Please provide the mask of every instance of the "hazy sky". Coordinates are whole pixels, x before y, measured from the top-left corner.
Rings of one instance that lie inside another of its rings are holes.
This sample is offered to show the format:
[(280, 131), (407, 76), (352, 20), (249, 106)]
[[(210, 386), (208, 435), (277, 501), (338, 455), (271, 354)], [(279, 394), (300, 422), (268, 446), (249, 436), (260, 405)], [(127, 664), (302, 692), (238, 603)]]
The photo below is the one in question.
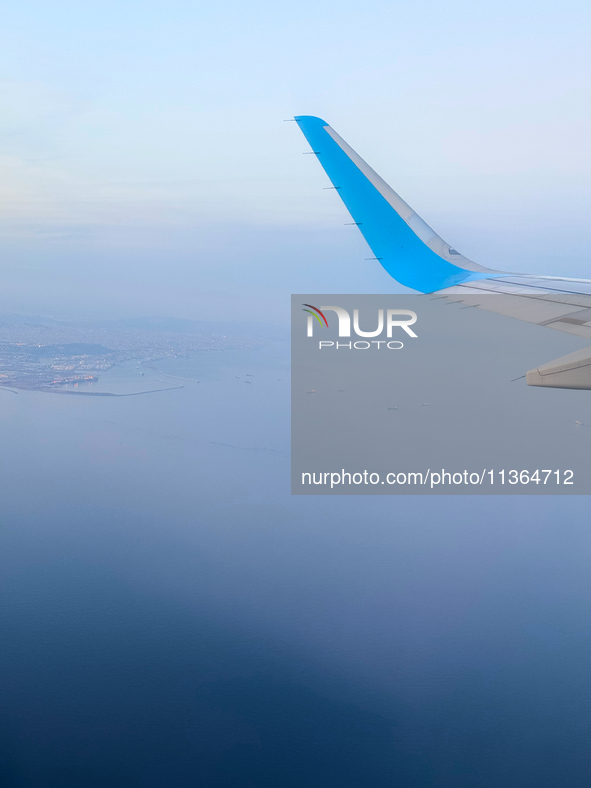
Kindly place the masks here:
[(591, 214), (590, 9), (585, 3), (503, 2), (486, 7), (473, 3), (305, 2), (292, 6), (267, 2), (208, 4), (181, 2), (22, 2), (5, 6), (0, 19), (1, 100), (0, 139), (1, 252), (0, 309), (93, 315), (164, 314), (201, 318), (286, 319), (289, 292), (388, 292), (398, 288), (376, 263), (365, 262), (367, 251), (335, 194), (321, 189), (327, 182), (315, 158), (300, 154), (308, 148), (296, 125), (282, 122), (296, 114), (317, 114), (326, 119), (444, 237), (463, 253), (485, 264), (518, 270), (591, 277), (591, 253), (586, 232)]

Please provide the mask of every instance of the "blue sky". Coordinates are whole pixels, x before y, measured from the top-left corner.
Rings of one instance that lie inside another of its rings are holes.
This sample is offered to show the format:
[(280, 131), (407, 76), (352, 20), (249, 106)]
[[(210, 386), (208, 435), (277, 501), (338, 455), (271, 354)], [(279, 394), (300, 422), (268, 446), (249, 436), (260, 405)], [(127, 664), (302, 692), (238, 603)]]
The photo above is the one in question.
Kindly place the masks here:
[(25, 2), (5, 7), (0, 18), (1, 101), (0, 140), (0, 246), (3, 262), (0, 278), (0, 309), (75, 315), (169, 314), (208, 319), (217, 317), (285, 319), (289, 292), (386, 292), (399, 289), (369, 256), (335, 194), (322, 190), (326, 179), (313, 157), (301, 157), (306, 145), (295, 124), (282, 122), (297, 113), (324, 117), (438, 232), (463, 253), (487, 265), (517, 270), (591, 277), (591, 255), (587, 235), (591, 206), (590, 9), (584, 3), (501, 3), (485, 7), (468, 2), (272, 4), (123, 3)]

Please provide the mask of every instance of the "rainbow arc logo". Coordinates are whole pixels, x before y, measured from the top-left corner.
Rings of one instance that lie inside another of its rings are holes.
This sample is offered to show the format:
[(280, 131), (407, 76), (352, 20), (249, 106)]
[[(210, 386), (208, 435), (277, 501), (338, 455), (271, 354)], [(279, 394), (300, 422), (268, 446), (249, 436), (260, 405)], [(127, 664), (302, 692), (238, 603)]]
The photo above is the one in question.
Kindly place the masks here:
[[(322, 311), (315, 307), (309, 304), (303, 304), (304, 307), (308, 307), (310, 308), (301, 310), (308, 313), (317, 319), (321, 326), (325, 325), (328, 329), (328, 324), (325, 316)], [(313, 312), (309, 310), (314, 310)], [(320, 316), (322, 319), (321, 321)]]

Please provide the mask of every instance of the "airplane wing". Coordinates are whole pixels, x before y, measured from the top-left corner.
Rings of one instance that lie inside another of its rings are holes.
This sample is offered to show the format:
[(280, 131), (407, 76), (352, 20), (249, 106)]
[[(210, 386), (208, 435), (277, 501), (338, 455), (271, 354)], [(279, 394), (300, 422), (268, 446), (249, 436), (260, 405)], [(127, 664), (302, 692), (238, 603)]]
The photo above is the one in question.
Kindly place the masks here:
[[(511, 273), (486, 268), (466, 258), (443, 240), (325, 121), (313, 116), (295, 116), (296, 121), (330, 180), (375, 256), (387, 272), (400, 283), (422, 293), (436, 293), (455, 301), (467, 300), (470, 305), (521, 320), (591, 339), (591, 280), (562, 278)], [(591, 348), (568, 355), (527, 373), (528, 385), (591, 389)]]

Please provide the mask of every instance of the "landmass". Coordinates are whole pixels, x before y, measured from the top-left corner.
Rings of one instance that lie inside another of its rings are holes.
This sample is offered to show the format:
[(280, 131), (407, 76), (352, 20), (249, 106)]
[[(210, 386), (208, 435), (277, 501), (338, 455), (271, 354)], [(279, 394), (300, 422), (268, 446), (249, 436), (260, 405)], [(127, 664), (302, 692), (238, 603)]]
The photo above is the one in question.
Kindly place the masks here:
[(223, 327), (199, 321), (185, 321), (147, 318), (115, 321), (76, 321), (18, 315), (0, 315), (0, 386), (18, 389), (45, 391), (66, 391), (65, 386), (89, 389), (98, 382), (101, 374), (118, 364), (134, 360), (140, 365), (153, 366), (154, 362), (171, 357), (187, 357), (198, 352), (249, 349), (258, 345), (258, 341), (239, 335), (239, 329), (232, 335), (223, 333)]

